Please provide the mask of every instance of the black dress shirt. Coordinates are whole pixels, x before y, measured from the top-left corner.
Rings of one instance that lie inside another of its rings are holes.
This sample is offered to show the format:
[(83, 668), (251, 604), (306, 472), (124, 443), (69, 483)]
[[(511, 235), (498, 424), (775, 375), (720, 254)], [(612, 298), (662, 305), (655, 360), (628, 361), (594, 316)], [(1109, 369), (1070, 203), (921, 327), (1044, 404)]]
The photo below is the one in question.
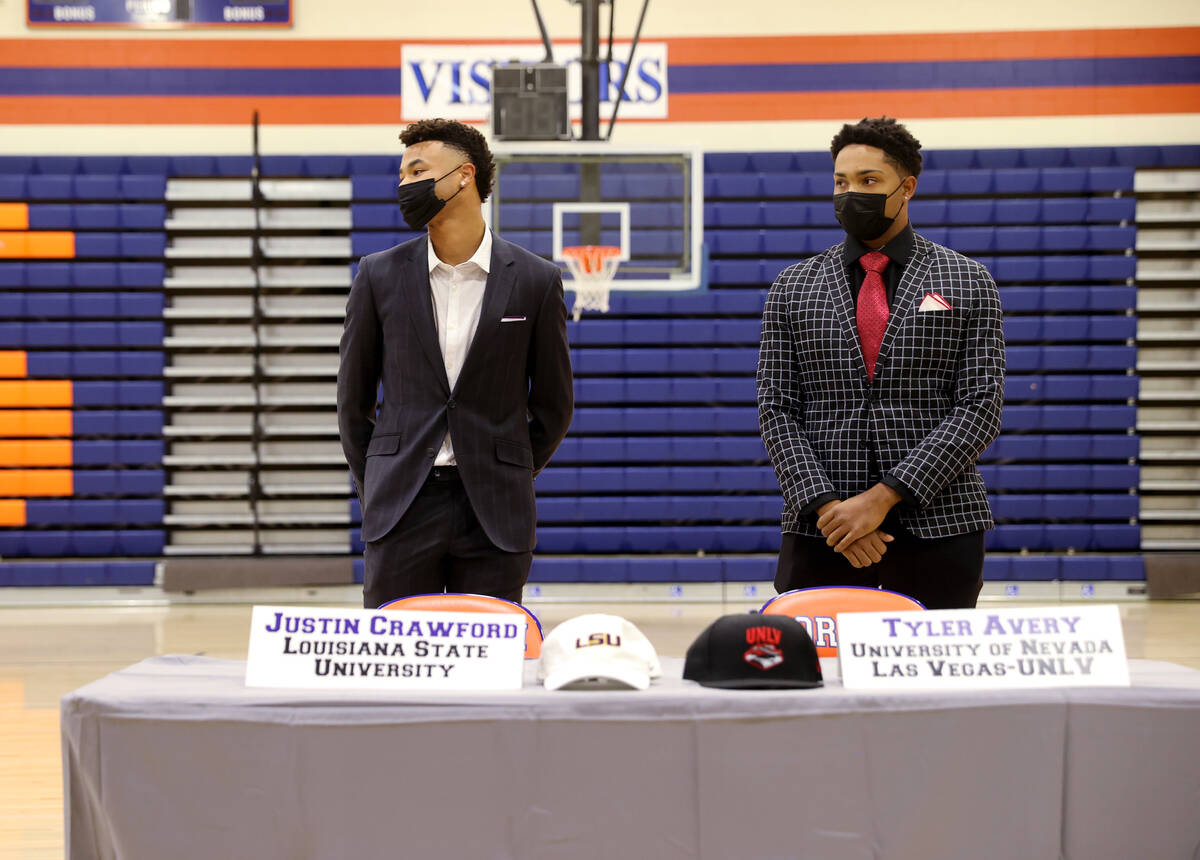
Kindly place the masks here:
[(859, 291), (865, 278), (865, 271), (859, 263), (860, 257), (873, 250), (877, 250), (885, 254), (891, 261), (883, 273), (889, 307), (893, 304), (897, 286), (912, 255), (914, 247), (914, 234), (910, 223), (896, 236), (880, 249), (871, 249), (854, 237), (846, 236), (846, 267), (852, 289), (852, 298), (856, 306)]

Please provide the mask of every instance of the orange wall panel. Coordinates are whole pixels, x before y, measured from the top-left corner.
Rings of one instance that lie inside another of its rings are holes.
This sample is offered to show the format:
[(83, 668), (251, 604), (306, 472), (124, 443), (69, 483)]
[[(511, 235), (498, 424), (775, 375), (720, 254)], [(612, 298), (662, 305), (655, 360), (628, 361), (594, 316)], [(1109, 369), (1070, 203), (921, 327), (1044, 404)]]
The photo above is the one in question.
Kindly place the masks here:
[(17, 467), (48, 467), (72, 465), (72, 443), (68, 440), (20, 440), (18, 441), (0, 441), (0, 467), (8, 466)]
[(27, 374), (27, 355), (25, 351), (5, 350), (0, 350), (0, 377), (17, 378), (24, 378)]
[(25, 407), (70, 407), (73, 402), (73, 388), (70, 380), (32, 380), (6, 381), (0, 380), (0, 408)]
[(26, 502), (21, 499), (0, 499), (0, 526), (14, 526), (19, 527), (27, 524), (26, 515)]
[(75, 236), (73, 232), (57, 231), (38, 231), (27, 233), (27, 257), (32, 258), (53, 258), (57, 259), (74, 258), (75, 254)]
[(71, 436), (73, 427), (73, 413), (68, 410), (1, 410), (0, 415), (0, 437), (40, 437)]
[(73, 258), (75, 254), (75, 240), (73, 232), (54, 231), (12, 232), (0, 232), (0, 258), (52, 258), (56, 259)]
[(7, 232), (0, 232), (0, 258), (24, 258), (28, 256), (27, 252), (28, 244), (26, 232)]
[(64, 497), (73, 495), (73, 472), (65, 469), (0, 469), (0, 497)]
[(24, 203), (0, 203), (0, 230), (10, 230), (23, 231), (28, 230), (28, 205)]

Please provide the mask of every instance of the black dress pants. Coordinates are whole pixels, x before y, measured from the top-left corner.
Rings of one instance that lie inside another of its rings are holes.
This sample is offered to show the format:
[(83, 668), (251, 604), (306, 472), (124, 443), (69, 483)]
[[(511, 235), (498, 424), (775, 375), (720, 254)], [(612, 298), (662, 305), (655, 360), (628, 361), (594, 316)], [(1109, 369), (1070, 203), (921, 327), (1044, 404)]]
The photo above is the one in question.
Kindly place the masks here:
[(900, 525), (896, 517), (889, 515), (880, 528), (894, 537), (881, 561), (865, 568), (854, 568), (845, 557), (826, 545), (824, 538), (784, 533), (775, 578), (777, 592), (809, 587), (846, 585), (883, 588), (913, 597), (929, 609), (974, 608), (981, 588), (984, 556), (984, 531), (943, 538), (924, 539), (914, 536)]
[(364, 553), (364, 608), (375, 608), (397, 598), (426, 593), (459, 592), (482, 594), (520, 602), (531, 565), (532, 552), (510, 553), (495, 547), (478, 522), (455, 467), (435, 467), (408, 509), (394, 528), (379, 540), (367, 542)]

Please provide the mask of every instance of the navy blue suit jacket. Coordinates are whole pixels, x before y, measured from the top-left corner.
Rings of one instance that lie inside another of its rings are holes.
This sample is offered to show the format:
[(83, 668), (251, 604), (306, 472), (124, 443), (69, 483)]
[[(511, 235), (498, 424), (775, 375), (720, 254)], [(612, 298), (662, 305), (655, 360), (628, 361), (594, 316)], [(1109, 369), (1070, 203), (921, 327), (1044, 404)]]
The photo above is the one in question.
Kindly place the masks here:
[[(536, 517), (533, 478), (546, 465), (567, 431), (573, 412), (573, 389), (561, 275), (557, 266), (495, 235), (479, 324), (453, 391), (440, 352), (430, 288), (427, 235), (363, 258), (349, 295), (340, 352), (337, 392), (340, 438), (363, 508), (362, 537), (366, 542), (381, 538), (399, 522), (428, 475), (448, 429), (461, 478), (480, 526), (495, 545), (508, 552), (525, 552), (534, 548)], [(382, 381), (382, 403), (377, 411), (377, 387)]]

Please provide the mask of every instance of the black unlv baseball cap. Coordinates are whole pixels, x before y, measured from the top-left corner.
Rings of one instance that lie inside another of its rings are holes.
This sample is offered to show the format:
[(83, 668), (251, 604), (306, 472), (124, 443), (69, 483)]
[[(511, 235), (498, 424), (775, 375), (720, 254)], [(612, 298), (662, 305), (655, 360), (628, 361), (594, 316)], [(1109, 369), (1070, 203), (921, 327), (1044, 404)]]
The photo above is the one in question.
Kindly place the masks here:
[(791, 617), (745, 613), (727, 615), (717, 619), (697, 637), (687, 651), (683, 677), (709, 687), (730, 688), (813, 688), (822, 686), (823, 680), (816, 648), (804, 626)]

